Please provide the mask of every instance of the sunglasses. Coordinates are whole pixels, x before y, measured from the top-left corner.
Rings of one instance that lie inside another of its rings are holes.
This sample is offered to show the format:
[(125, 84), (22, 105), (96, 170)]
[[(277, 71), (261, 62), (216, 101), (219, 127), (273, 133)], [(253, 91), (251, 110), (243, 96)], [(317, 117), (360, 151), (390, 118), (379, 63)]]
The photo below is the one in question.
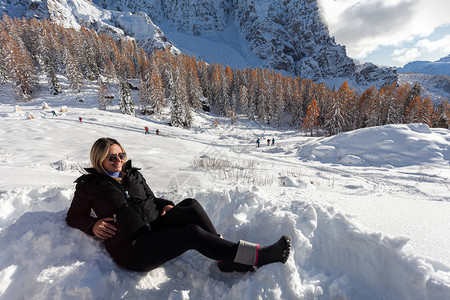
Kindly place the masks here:
[(123, 152), (116, 154), (112, 154), (107, 157), (110, 162), (115, 162), (120, 159), (122, 161), (126, 159), (126, 153), (124, 152)]

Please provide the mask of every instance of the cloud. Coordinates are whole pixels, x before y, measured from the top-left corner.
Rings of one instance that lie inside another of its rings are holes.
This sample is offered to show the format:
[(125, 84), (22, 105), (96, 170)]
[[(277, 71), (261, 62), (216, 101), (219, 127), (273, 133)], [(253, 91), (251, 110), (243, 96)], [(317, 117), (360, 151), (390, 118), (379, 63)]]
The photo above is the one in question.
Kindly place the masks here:
[(445, 51), (446, 51), (450, 52), (450, 34), (445, 36), (441, 39), (436, 41), (431, 41), (427, 39), (423, 39), (417, 42), (416, 46), (428, 52)]
[(423, 39), (418, 41), (413, 48), (406, 48), (396, 49), (393, 51), (392, 58), (395, 61), (404, 64), (411, 61), (415, 60), (423, 54), (428, 53), (441, 52), (445, 53), (449, 53), (450, 49), (450, 34), (445, 36), (439, 40), (435, 41), (431, 41), (428, 39)]
[(403, 64), (405, 64), (408, 62), (412, 61), (421, 56), (422, 53), (416, 48), (405, 48), (401, 49), (395, 49), (392, 55), (393, 60), (399, 62)]
[[(338, 43), (345, 45), (349, 56), (362, 59), (381, 46), (400, 46), (406, 42), (410, 42), (418, 38), (424, 38), (428, 36), (438, 27), (450, 23), (448, 13), (450, 6), (448, 0), (319, 0), (320, 7), (331, 34), (335, 36)], [(411, 57), (418, 50), (411, 49)], [(420, 45), (420, 49), (425, 48)]]

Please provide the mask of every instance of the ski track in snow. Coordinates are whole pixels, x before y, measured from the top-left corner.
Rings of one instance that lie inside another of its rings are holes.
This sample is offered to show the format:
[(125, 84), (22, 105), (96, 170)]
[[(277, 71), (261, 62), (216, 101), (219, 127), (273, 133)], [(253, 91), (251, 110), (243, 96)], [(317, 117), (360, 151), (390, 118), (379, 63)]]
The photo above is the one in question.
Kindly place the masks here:
[[(39, 100), (22, 106), (23, 112), (14, 112), (14, 105), (5, 103), (0, 105), (0, 202), (0, 299), (213, 299), (450, 299), (450, 259), (448, 255), (450, 235), (448, 224), (439, 224), (441, 216), (450, 211), (448, 153), (439, 163), (419, 162), (409, 159), (404, 166), (351, 165), (359, 156), (354, 155), (343, 162), (339, 157), (312, 158), (300, 155), (306, 145), (327, 146), (328, 139), (304, 137), (290, 130), (279, 130), (240, 120), (235, 127), (228, 126), (224, 117), (219, 128), (212, 128), (213, 115), (196, 116), (196, 124), (203, 124), (190, 130), (168, 127), (164, 118), (157, 119), (135, 118), (118, 114), (115, 106), (112, 111), (102, 112), (62, 98), (56, 105), (67, 105), (70, 111), (52, 118), (50, 110), (41, 110)], [(79, 169), (87, 163), (89, 150), (93, 142), (101, 136), (112, 136), (121, 141), (136, 165), (140, 167), (155, 193), (177, 202), (186, 197), (194, 197), (202, 203), (218, 230), (225, 238), (236, 241), (242, 239), (265, 244), (273, 243), (283, 234), (291, 235), (293, 242), (291, 255), (286, 265), (276, 264), (265, 266), (251, 274), (223, 274), (213, 262), (192, 250), (149, 273), (130, 272), (122, 269), (113, 262), (100, 242), (66, 225), (65, 216), (74, 192), (73, 180), (79, 176)], [(192, 161), (203, 156), (228, 160), (242, 166), (251, 165), (249, 178), (244, 178), (249, 170), (230, 167), (238, 175), (228, 177), (218, 171), (193, 168)], [(275, 146), (255, 146), (256, 137), (277, 139)], [(162, 136), (144, 136), (143, 127), (149, 124), (152, 130), (159, 128)], [(95, 94), (84, 94), (85, 106), (95, 107)], [(434, 213), (423, 225), (418, 219), (425, 208)], [(394, 127), (392, 133), (392, 138), (405, 127)], [(26, 120), (26, 112), (33, 112), (35, 120)], [(379, 152), (374, 152), (367, 146), (368, 152), (380, 158)], [(429, 144), (433, 143), (438, 134), (432, 133)], [(344, 148), (350, 145), (343, 143), (336, 145)], [(83, 124), (79, 123), (78, 116), (83, 116)]]

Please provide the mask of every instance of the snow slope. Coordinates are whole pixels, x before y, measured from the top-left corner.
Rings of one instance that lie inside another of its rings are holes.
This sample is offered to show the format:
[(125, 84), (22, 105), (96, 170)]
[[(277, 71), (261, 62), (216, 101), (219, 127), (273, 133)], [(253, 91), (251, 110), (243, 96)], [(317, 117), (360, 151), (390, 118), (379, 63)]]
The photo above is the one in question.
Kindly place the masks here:
[(399, 84), (409, 84), (412, 86), (417, 83), (421, 86), (422, 90), (422, 96), (426, 98), (428, 96), (437, 104), (443, 101), (450, 99), (450, 77), (443, 75), (431, 75), (416, 73), (399, 73)]
[[(369, 128), (325, 138), (307, 137), (296, 131), (266, 127), (242, 119), (232, 126), (227, 119), (205, 114), (197, 115), (193, 129), (167, 127), (168, 115), (136, 118), (119, 114), (116, 101), (107, 111), (96, 110), (96, 86), (87, 86), (82, 94), (83, 103), (76, 101), (77, 96), (69, 93), (51, 97), (43, 90), (33, 102), (21, 105), (21, 112), (15, 109), (10, 88), (4, 85), (0, 89), (0, 285), (0, 299), (312, 299), (450, 299), (450, 227), (447, 222), (450, 211), (450, 132), (417, 124)], [(265, 244), (274, 242), (283, 233), (293, 237), (292, 253), (287, 263), (268, 265), (251, 274), (225, 274), (220, 272), (214, 262), (193, 251), (188, 252), (152, 272), (140, 273), (123, 270), (114, 263), (102, 246), (102, 242), (66, 225), (65, 216), (74, 191), (73, 181), (80, 175), (78, 169), (88, 164), (90, 147), (97, 138), (106, 136), (118, 138), (136, 166), (140, 167), (155, 194), (176, 201), (193, 196), (201, 202), (219, 231), (229, 240), (244, 239)], [(200, 160), (228, 162), (222, 169), (194, 167)], [(255, 142), (258, 137), (264, 140), (274, 137), (276, 145), (257, 148)], [(144, 135), (144, 126), (160, 130), (161, 135)], [(51, 109), (41, 109), (44, 101), (50, 105)], [(67, 106), (68, 112), (60, 113), (61, 106)], [(220, 123), (216, 129), (212, 124), (216, 118)], [(59, 116), (51, 116), (54, 109)], [(31, 113), (35, 119), (26, 118)]]

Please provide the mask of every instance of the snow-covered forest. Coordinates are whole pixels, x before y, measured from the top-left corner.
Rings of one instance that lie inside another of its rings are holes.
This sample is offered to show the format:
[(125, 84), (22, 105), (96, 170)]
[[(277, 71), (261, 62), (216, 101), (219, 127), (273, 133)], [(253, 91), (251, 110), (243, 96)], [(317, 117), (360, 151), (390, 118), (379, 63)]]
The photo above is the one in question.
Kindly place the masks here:
[[(68, 29), (45, 20), (11, 19), (5, 15), (0, 23), (0, 42), (3, 46), (0, 50), (0, 82), (13, 84), (18, 101), (29, 101), (38, 88), (47, 88), (51, 94), (58, 95), (61, 91), (58, 75), (64, 75), (70, 82), (70, 87), (78, 93), (86, 81), (97, 81), (99, 89), (98, 108), (105, 110), (114, 95), (110, 95), (108, 87), (111, 82), (119, 82), (119, 100), (122, 113), (135, 115), (135, 104), (128, 89), (139, 89), (139, 106), (142, 113), (159, 113), (164, 106), (171, 107), (171, 124), (175, 126), (192, 126), (192, 111), (211, 110), (217, 114), (235, 119), (237, 114), (242, 114), (253, 120), (274, 126), (286, 125), (303, 129), (317, 135), (331, 135), (360, 128), (390, 124), (407, 123), (423, 123), (433, 127), (449, 128), (450, 107), (447, 100), (435, 105), (430, 98), (421, 96), (421, 86), (393, 83), (379, 89), (371, 87), (362, 92), (352, 89), (346, 81), (337, 89), (302, 78), (288, 76), (265, 69), (256, 68), (239, 70), (217, 64), (210, 65), (193, 57), (163, 49), (148, 54), (138, 47), (134, 39), (128, 38), (117, 41), (110, 36), (82, 27), (79, 31)], [(37, 75), (44, 72), (49, 81), (46, 87), (38, 86)], [(139, 87), (130, 85), (128, 80), (139, 79)]]

